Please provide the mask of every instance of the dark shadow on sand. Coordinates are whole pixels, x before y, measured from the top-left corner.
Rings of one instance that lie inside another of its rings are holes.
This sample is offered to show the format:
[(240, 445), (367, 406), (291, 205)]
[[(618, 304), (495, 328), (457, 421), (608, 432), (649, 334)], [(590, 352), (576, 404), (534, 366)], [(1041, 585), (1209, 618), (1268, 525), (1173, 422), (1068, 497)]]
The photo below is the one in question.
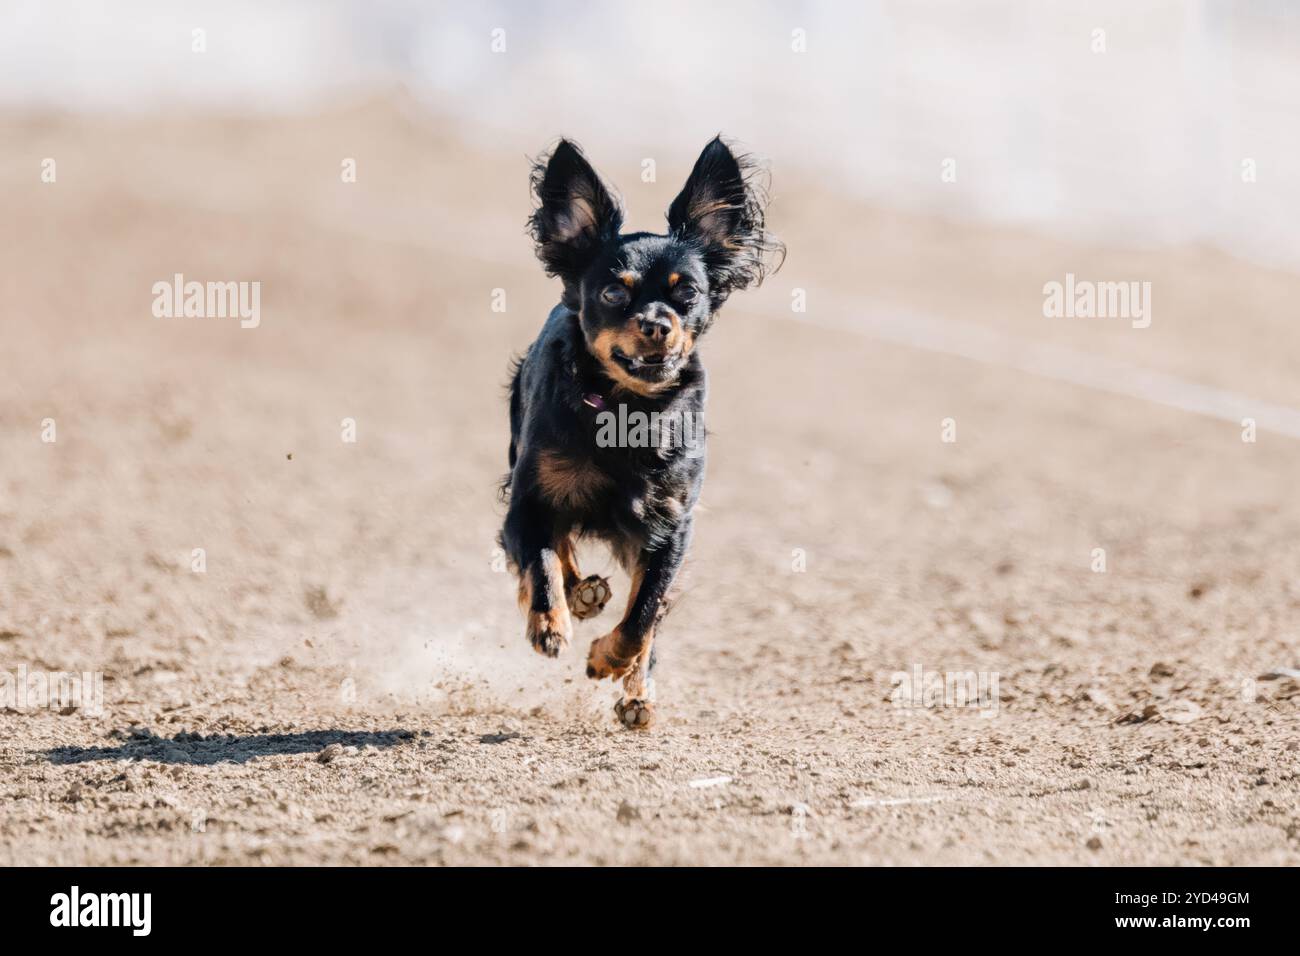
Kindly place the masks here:
[(171, 738), (159, 737), (149, 731), (137, 731), (130, 733), (120, 745), (112, 747), (85, 747), (67, 746), (51, 749), (44, 755), (53, 764), (71, 764), (95, 761), (151, 760), (169, 764), (209, 765), (226, 762), (243, 763), (258, 757), (319, 752), (331, 744), (358, 747), (391, 747), (413, 739), (416, 733), (405, 730), (379, 731), (324, 730), (292, 734), (262, 734), (241, 736), (217, 734), (179, 733)]

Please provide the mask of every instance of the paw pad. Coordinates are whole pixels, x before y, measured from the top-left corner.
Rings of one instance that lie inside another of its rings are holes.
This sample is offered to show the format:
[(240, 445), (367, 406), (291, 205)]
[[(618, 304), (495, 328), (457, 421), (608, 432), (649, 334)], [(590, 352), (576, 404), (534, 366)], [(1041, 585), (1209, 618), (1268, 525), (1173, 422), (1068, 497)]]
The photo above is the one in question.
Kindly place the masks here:
[(627, 729), (642, 730), (650, 729), (654, 722), (655, 716), (654, 706), (650, 701), (637, 699), (631, 700), (620, 699), (615, 705), (615, 712), (619, 720)]
[(595, 616), (601, 612), (612, 595), (612, 591), (607, 580), (599, 575), (591, 575), (573, 586), (570, 596), (570, 608), (574, 616), (580, 619), (587, 619)]

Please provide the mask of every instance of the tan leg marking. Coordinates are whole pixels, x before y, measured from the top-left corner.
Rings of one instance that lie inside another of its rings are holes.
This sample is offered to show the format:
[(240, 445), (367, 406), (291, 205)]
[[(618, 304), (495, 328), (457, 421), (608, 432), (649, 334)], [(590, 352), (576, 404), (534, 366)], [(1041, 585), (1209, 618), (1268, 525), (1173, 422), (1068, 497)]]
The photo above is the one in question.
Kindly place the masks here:
[[(632, 580), (626, 609), (622, 620), (611, 632), (592, 642), (588, 655), (587, 677), (599, 680), (610, 678), (617, 679), (626, 675), (636, 660), (636, 655), (629, 658), (621, 657), (623, 645), (622, 631), (627, 624), (644, 576), (643, 568), (635, 567), (632, 571)], [(648, 649), (654, 633), (647, 635), (644, 649)]]
[(526, 569), (521, 579), (520, 600), (527, 618), (526, 635), (534, 649), (546, 656), (555, 657), (568, 645), (572, 631), (570, 614), (565, 595), (563, 572), (557, 553), (550, 549), (543, 549), (539, 559), (545, 583), (548, 608), (534, 610), (534, 567)]

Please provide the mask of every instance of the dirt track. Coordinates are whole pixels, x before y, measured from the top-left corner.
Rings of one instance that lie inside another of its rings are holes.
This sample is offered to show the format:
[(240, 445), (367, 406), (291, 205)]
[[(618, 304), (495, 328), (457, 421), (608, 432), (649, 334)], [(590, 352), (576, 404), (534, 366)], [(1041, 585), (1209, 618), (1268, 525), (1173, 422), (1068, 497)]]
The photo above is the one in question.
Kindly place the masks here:
[[(1300, 442), (1264, 433), (1251, 445), (1235, 425), (820, 327), (818, 295), (952, 318), (1125, 360), (1278, 403), (1300, 404), (1294, 312), (1300, 281), (1199, 250), (1120, 253), (857, 208), (780, 175), (772, 220), (792, 249), (787, 267), (761, 291), (735, 299), (703, 345), (711, 374), (710, 465), (687, 596), (661, 632), (660, 727), (644, 736), (616, 728), (613, 685), (591, 685), (575, 650), (553, 663), (526, 648), (509, 578), (493, 566), (507, 430), (502, 393), (507, 357), (527, 344), (554, 299), (522, 236), (526, 170), (520, 158), (473, 151), (413, 112), (380, 103), (317, 118), (277, 122), (3, 119), (5, 208), (0, 414), (0, 658), (6, 671), (103, 671), (104, 714), (13, 708), (0, 712), (0, 863), (929, 863), (1294, 864), (1300, 862), (1298, 683), (1269, 673), (1300, 665), (1300, 512), (1294, 493)], [(1151, 279), (1158, 298), (1151, 330), (1044, 320), (1040, 287), (1067, 272)], [(262, 325), (240, 330), (236, 320), (152, 318), (150, 287), (174, 275), (262, 282)], [(897, 707), (890, 674), (914, 669), (997, 674), (996, 709)], [(629, 194), (633, 224), (656, 225), (676, 181)], [(357, 184), (340, 184), (337, 163), (363, 141), (367, 151)], [(795, 287), (809, 289), (809, 322), (777, 317)], [(38, 181), (43, 156), (59, 158), (57, 185)], [(578, 648), (600, 633), (604, 618), (579, 626)], [(851, 221), (852, 236), (828, 236), (825, 223)], [(506, 289), (508, 311), (491, 312), (492, 289)], [(357, 442), (340, 440), (341, 419), (357, 421)], [(957, 442), (939, 441), (945, 417), (957, 421)], [(192, 549), (205, 549), (206, 573), (191, 572)], [(43, 419), (56, 420), (57, 442), (41, 442)], [(1094, 548), (1106, 549), (1106, 573), (1091, 570)]]

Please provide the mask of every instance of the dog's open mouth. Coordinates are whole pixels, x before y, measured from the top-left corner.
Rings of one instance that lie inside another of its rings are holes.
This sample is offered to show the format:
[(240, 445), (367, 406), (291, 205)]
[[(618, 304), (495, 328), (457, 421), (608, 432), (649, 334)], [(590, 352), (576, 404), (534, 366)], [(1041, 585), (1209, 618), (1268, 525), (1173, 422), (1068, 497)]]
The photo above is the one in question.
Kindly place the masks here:
[(661, 381), (671, 375), (676, 369), (681, 357), (680, 352), (671, 353), (655, 356), (629, 356), (620, 348), (615, 345), (611, 354), (614, 361), (630, 375), (648, 381)]

